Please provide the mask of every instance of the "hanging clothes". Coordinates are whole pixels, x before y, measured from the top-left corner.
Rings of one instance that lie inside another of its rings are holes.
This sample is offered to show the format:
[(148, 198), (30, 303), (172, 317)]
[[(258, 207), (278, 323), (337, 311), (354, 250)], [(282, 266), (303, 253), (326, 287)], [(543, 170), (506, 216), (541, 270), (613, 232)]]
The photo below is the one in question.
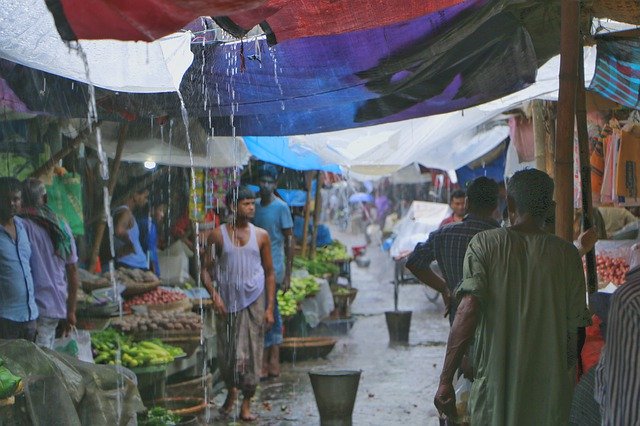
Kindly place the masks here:
[(640, 203), (640, 124), (627, 125), (622, 131), (617, 153), (617, 161), (615, 185), (618, 201), (627, 205), (632, 204), (636, 205)]

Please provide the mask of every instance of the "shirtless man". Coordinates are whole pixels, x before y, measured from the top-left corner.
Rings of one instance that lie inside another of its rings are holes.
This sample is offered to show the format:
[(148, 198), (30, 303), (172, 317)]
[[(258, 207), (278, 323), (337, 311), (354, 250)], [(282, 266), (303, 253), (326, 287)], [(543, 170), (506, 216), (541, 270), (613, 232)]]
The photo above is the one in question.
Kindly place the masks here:
[(213, 231), (207, 240), (206, 256), (202, 271), (203, 282), (211, 296), (216, 317), (217, 351), (220, 371), (228, 391), (225, 403), (219, 411), (225, 416), (232, 412), (240, 391), (244, 395), (239, 416), (242, 421), (254, 421), (257, 417), (251, 413), (251, 399), (255, 393), (262, 366), (264, 331), (274, 324), (275, 278), (271, 253), (271, 247), (268, 232), (249, 223), (255, 214), (255, 194), (245, 187), (229, 191), (226, 197), (226, 204), (235, 216), (235, 220), (225, 224)]

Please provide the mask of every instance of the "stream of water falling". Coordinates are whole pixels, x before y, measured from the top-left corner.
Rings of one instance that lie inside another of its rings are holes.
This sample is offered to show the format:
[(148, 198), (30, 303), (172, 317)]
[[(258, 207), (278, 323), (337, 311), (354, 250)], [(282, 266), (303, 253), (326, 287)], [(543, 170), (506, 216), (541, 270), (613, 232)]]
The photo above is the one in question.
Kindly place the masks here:
[[(115, 258), (114, 237), (113, 228), (114, 230), (113, 218), (111, 212), (111, 195), (109, 192), (109, 174), (108, 159), (102, 144), (102, 136), (100, 126), (95, 126), (95, 133), (97, 150), (100, 166), (100, 173), (103, 185), (103, 204), (105, 217), (107, 224), (107, 229), (104, 231), (108, 233), (110, 251), (112, 259), (109, 262), (109, 266), (110, 280), (114, 298), (118, 299), (118, 314), (121, 319), (123, 315), (122, 304), (117, 287), (117, 283), (115, 277), (115, 266), (113, 258)], [(90, 99), (89, 98), (88, 107), (87, 124), (90, 130), (93, 128), (93, 124), (98, 122), (98, 113), (96, 100), (95, 87), (91, 81), (89, 65), (87, 57), (79, 42), (74, 43), (70, 43), (69, 47), (77, 52), (84, 64)], [(124, 389), (124, 375), (120, 369), (117, 377), (116, 408), (119, 421), (122, 417), (122, 400), (121, 389)], [(121, 365), (121, 350), (119, 342), (118, 343), (115, 356), (116, 364)]]

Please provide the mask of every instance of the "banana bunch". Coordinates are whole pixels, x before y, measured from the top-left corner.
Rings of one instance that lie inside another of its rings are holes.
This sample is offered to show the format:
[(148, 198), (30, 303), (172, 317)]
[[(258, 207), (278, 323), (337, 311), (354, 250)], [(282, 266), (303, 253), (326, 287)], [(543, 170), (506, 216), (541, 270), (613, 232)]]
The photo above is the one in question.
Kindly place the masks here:
[(294, 316), (297, 312), (298, 308), (298, 302), (295, 298), (293, 294), (290, 290), (283, 292), (282, 290), (278, 290), (276, 295), (279, 309), (282, 317), (290, 317)]
[(298, 301), (302, 301), (305, 297), (315, 295), (320, 289), (319, 285), (314, 277), (310, 276), (304, 278), (292, 277), (291, 280), (290, 290), (293, 294), (294, 298)]
[[(106, 330), (92, 334), (92, 345), (94, 352), (94, 360), (96, 364), (106, 364), (111, 365), (120, 364), (130, 368), (158, 365), (172, 362), (177, 357), (185, 354), (182, 348), (168, 345), (157, 339), (134, 342), (129, 338), (112, 329)], [(120, 360), (116, 359), (117, 355), (118, 347), (120, 348)]]

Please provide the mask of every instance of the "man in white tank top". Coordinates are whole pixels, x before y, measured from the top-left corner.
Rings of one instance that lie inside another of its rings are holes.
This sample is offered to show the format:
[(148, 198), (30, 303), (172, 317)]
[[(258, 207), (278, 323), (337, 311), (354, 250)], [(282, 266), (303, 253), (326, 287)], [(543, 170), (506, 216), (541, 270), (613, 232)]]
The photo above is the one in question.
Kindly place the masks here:
[[(226, 400), (220, 411), (225, 416), (232, 412), (240, 391), (244, 395), (239, 416), (241, 420), (250, 421), (257, 419), (251, 412), (250, 401), (255, 393), (262, 365), (264, 331), (274, 324), (275, 278), (269, 236), (265, 230), (249, 223), (255, 213), (255, 194), (244, 186), (229, 192), (226, 197), (226, 203), (234, 215), (229, 222), (214, 230), (208, 238), (205, 259), (202, 270), (203, 283), (211, 295), (216, 318), (218, 364), (228, 392)], [(215, 286), (211, 276), (215, 277)]]

